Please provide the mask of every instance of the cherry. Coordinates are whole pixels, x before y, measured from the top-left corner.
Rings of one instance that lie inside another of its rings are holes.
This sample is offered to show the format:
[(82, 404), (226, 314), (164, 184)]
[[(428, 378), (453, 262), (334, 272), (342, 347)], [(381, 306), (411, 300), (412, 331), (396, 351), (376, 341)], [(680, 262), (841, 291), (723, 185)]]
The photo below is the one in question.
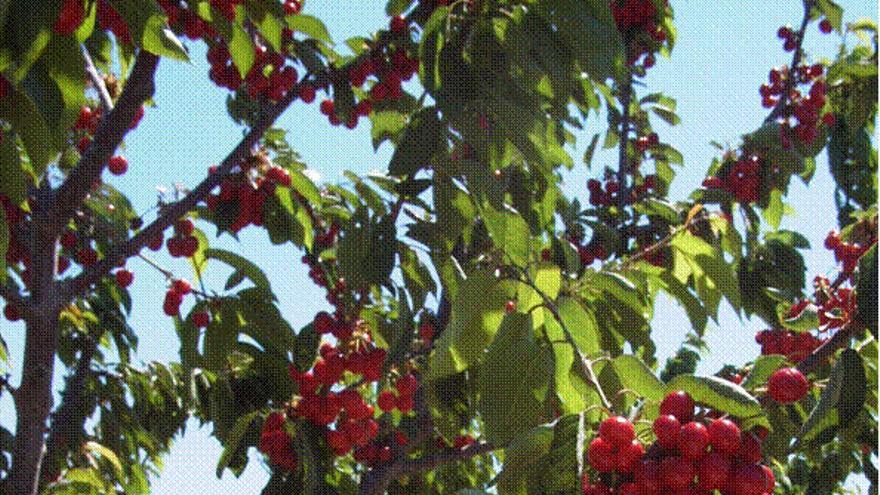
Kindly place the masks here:
[(327, 430), (325, 435), (327, 443), (333, 451), (335, 455), (340, 456), (345, 455), (352, 448), (348, 438), (342, 431), (336, 430)]
[(656, 436), (658, 444), (662, 447), (669, 449), (677, 447), (678, 437), (681, 426), (679, 420), (673, 415), (666, 414), (660, 416), (654, 421), (652, 429)]
[(453, 441), (453, 448), (460, 450), (475, 443), (477, 441), (470, 435), (458, 435)]
[(175, 222), (175, 232), (182, 236), (188, 236), (192, 234), (194, 230), (194, 224), (191, 219), (187, 218), (183, 218)]
[(410, 395), (414, 393), (418, 387), (418, 379), (412, 374), (408, 374), (399, 378), (396, 383), (396, 389), (400, 395)]
[(434, 335), (434, 326), (429, 322), (423, 322), (419, 327), (419, 334), (420, 338), (426, 342), (432, 342)]
[(133, 280), (133, 272), (125, 269), (121, 269), (116, 271), (114, 275), (117, 283), (121, 288), (126, 288), (132, 284)]
[(695, 469), (693, 463), (678, 456), (672, 456), (661, 459), (658, 472), (662, 473), (661, 479), (664, 485), (669, 488), (676, 489), (681, 489), (691, 484), (695, 476)]
[(316, 97), (316, 91), (314, 87), (308, 84), (301, 84), (299, 87), (299, 96), (302, 101), (308, 104), (313, 102)]
[(97, 258), (98, 254), (93, 248), (89, 247), (85, 247), (78, 250), (76, 254), (76, 262), (81, 265), (87, 267), (92, 266), (97, 263)]
[(210, 322), (210, 316), (208, 312), (204, 311), (200, 311), (193, 314), (192, 319), (194, 325), (198, 328), (206, 328)]
[(643, 460), (634, 466), (634, 477), (636, 484), (643, 488), (646, 493), (651, 494), (658, 492), (660, 488), (660, 475), (658, 462), (654, 460)]
[(414, 407), (414, 397), (411, 395), (401, 395), (396, 398), (395, 406), (400, 412), (405, 414), (410, 412)]
[(508, 314), (512, 314), (516, 309), (516, 302), (511, 300), (508, 300), (505, 305), (505, 312)]
[(391, 31), (396, 34), (403, 34), (407, 30), (408, 26), (408, 21), (402, 16), (399, 15), (392, 18), (389, 26)]
[(191, 293), (191, 284), (187, 280), (183, 279), (178, 279), (173, 281), (171, 290), (181, 295), (182, 296)]
[(819, 31), (825, 34), (830, 34), (833, 29), (833, 27), (831, 23), (828, 19), (822, 19), (819, 24)]
[(128, 162), (126, 158), (119, 155), (117, 155), (110, 158), (108, 162), (108, 168), (111, 173), (118, 176), (123, 174), (127, 171), (128, 167)]
[(164, 236), (162, 232), (161, 232), (155, 236), (148, 241), (147, 247), (153, 251), (157, 251), (161, 249), (164, 241)]
[(75, 32), (84, 19), (85, 13), (82, 0), (65, 0), (62, 6), (55, 24), (54, 25), (54, 31), (60, 35), (69, 35)]
[(705, 454), (706, 448), (709, 442), (709, 436), (708, 429), (702, 423), (694, 422), (689, 422), (681, 427), (678, 438), (678, 449), (684, 458), (692, 460), (700, 460)]
[(60, 275), (64, 273), (69, 268), (71, 263), (70, 258), (63, 256), (59, 256), (58, 259), (57, 274)]
[(729, 458), (719, 453), (714, 452), (709, 454), (700, 461), (698, 465), (698, 485), (700, 489), (711, 491), (723, 489), (727, 483), (731, 468), (731, 462)]
[(319, 108), (320, 112), (326, 116), (330, 117), (335, 114), (335, 106), (333, 100), (325, 99), (320, 103)]
[(739, 459), (747, 463), (755, 464), (761, 461), (762, 457), (761, 444), (757, 436), (751, 433), (743, 433), (741, 436), (741, 442), (740, 447), (736, 455)]
[(4, 307), (4, 316), (8, 321), (13, 322), (19, 321), (21, 319), (21, 315), (18, 307), (11, 303), (7, 303)]
[(708, 427), (709, 442), (712, 447), (713, 452), (720, 452), (730, 454), (734, 454), (739, 450), (741, 433), (740, 428), (732, 421), (725, 419), (718, 419), (711, 422)]
[(747, 464), (736, 468), (731, 477), (729, 487), (733, 495), (763, 495), (768, 484), (764, 470), (759, 464)]
[(762, 465), (760, 466), (764, 472), (765, 476), (766, 484), (764, 492), (771, 494), (774, 492), (776, 483), (775, 476), (772, 470), (768, 466)]
[(614, 452), (611, 443), (601, 437), (598, 437), (592, 440), (588, 448), (588, 459), (591, 466), (597, 471), (601, 473), (614, 471), (615, 463)]
[(395, 407), (395, 397), (394, 393), (389, 390), (383, 390), (378, 394), (377, 399), (377, 404), (383, 412), (388, 412), (392, 411)]
[(645, 449), (639, 441), (633, 438), (629, 443), (618, 446), (618, 454), (616, 460), (616, 470), (620, 473), (632, 473), (634, 469), (645, 453)]
[(810, 384), (806, 378), (800, 371), (795, 368), (782, 368), (773, 373), (768, 381), (768, 394), (777, 402), (783, 404), (794, 403), (805, 397), (810, 388)]
[(60, 243), (62, 247), (69, 250), (75, 248), (77, 243), (77, 237), (75, 233), (71, 231), (65, 231), (60, 238)]
[(635, 432), (633, 424), (623, 416), (615, 416), (604, 420), (600, 425), (598, 432), (601, 437), (609, 442), (614, 446), (619, 448), (626, 445), (635, 439)]
[(695, 404), (693, 400), (687, 392), (681, 391), (677, 391), (667, 394), (660, 404), (660, 415), (670, 415), (674, 416), (681, 422), (689, 422), (693, 417)]

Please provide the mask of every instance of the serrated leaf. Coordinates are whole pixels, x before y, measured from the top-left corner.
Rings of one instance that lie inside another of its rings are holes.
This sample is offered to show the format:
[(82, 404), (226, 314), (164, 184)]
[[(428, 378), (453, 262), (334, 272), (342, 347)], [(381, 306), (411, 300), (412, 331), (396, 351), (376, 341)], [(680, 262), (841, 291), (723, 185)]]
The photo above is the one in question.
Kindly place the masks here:
[(239, 448), (242, 440), (247, 431), (255, 419), (262, 413), (258, 410), (243, 415), (238, 418), (232, 428), (223, 440), (224, 447), (218, 462), (215, 473), (218, 479), (222, 478), (223, 472), (232, 460), (234, 455)]
[(334, 44), (330, 36), (329, 32), (323, 22), (319, 19), (313, 16), (302, 14), (297, 15), (287, 16), (287, 22), (288, 26), (291, 30), (302, 33), (311, 38), (313, 38), (331, 45)]
[(724, 379), (712, 376), (678, 375), (669, 382), (666, 387), (666, 392), (681, 390), (688, 392), (695, 401), (719, 411), (728, 413), (736, 417), (747, 418), (758, 416), (763, 414), (760, 403), (742, 387)]
[(783, 367), (787, 361), (784, 355), (761, 355), (755, 361), (745, 380), (742, 385), (746, 390), (752, 390), (758, 387), (766, 385), (768, 379), (775, 371)]
[(541, 425), (514, 439), (505, 450), (503, 469), (498, 477), (498, 495), (528, 495), (526, 478), (536, 474), (541, 464), (541, 458), (549, 452), (553, 438), (553, 427), (546, 425)]
[(205, 250), (204, 254), (206, 259), (215, 259), (223, 262), (229, 265), (239, 272), (246, 276), (260, 289), (264, 289), (267, 293), (271, 293), (271, 286), (269, 280), (260, 268), (255, 264), (249, 260), (235, 253), (220, 249), (210, 248)]
[(256, 57), (254, 44), (250, 36), (244, 28), (237, 23), (233, 23), (230, 37), (227, 44), (233, 64), (237, 69), (242, 78), (246, 77), (253, 66)]
[(509, 262), (517, 266), (525, 267), (529, 260), (530, 248), (529, 242), (530, 234), (528, 226), (523, 218), (517, 212), (508, 210), (498, 212), (488, 205), (483, 212), (485, 224), (496, 248), (505, 254)]

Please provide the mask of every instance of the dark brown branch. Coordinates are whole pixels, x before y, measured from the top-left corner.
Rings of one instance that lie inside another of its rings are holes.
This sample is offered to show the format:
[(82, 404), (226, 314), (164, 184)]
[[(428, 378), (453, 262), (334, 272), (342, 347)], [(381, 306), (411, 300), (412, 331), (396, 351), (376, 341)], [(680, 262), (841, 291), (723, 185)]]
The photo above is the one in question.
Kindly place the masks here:
[(210, 174), (195, 188), (180, 200), (162, 209), (158, 218), (127, 241), (113, 247), (106, 257), (74, 278), (64, 283), (61, 292), (66, 301), (78, 295), (85, 293), (88, 288), (110, 272), (110, 270), (125, 260), (136, 255), (150, 240), (159, 235), (181, 217), (190, 211), (212, 191), (230, 173), (231, 169), (247, 158), (264, 134), (297, 96), (297, 90), (292, 90), (278, 103), (268, 106), (250, 130), (238, 144), (217, 167), (216, 171)]
[(52, 415), (47, 444), (47, 454), (41, 474), (42, 480), (53, 480), (57, 477), (64, 464), (61, 456), (74, 447), (75, 443), (82, 435), (84, 426), (88, 411), (84, 402), (85, 387), (88, 379), (92, 375), (91, 363), (97, 348), (97, 343), (95, 339), (89, 338), (86, 342), (73, 373), (66, 380), (61, 404)]
[(849, 343), (851, 338), (857, 336), (866, 329), (865, 325), (859, 322), (852, 320), (839, 329), (832, 337), (823, 344), (817, 348), (808, 356), (795, 367), (804, 374), (808, 374), (824, 364), (832, 354)]
[(460, 449), (448, 449), (433, 455), (423, 457), (416, 459), (411, 459), (403, 460), (392, 469), (397, 477), (409, 474), (413, 474), (432, 469), (443, 464), (471, 458), (477, 456), (489, 453), (500, 448), (490, 443), (476, 443)]
[(55, 193), (47, 209), (51, 214), (49, 220), (50, 234), (57, 236), (84, 201), (94, 184), (99, 181), (105, 165), (124, 137), (145, 101), (153, 95), (155, 86), (154, 75), (160, 58), (142, 49), (138, 54), (134, 66), (115, 107), (103, 118), (96, 131), (94, 140), (84, 153), (79, 162)]

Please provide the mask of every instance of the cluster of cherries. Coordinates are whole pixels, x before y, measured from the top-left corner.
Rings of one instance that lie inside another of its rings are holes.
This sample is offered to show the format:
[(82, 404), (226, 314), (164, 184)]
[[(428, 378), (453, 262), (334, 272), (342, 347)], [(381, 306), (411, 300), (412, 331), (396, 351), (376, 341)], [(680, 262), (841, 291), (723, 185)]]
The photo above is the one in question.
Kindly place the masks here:
[(618, 29), (629, 41), (627, 55), (627, 63), (631, 65), (636, 63), (644, 54), (643, 67), (650, 68), (657, 62), (653, 54), (666, 39), (667, 34), (658, 23), (662, 13), (658, 12), (653, 0), (611, 0), (610, 5), (611, 11)]
[(184, 279), (177, 279), (172, 281), (171, 285), (166, 292), (163, 304), (163, 310), (166, 315), (171, 316), (175, 316), (179, 314), (180, 306), (182, 304), (184, 297), (192, 292), (192, 288), (190, 283)]
[(760, 174), (764, 161), (762, 157), (756, 154), (744, 154), (737, 161), (733, 163), (726, 175), (722, 177), (714, 176), (704, 179), (703, 186), (710, 189), (721, 189), (733, 195), (738, 202), (745, 204), (758, 201), (760, 197)]
[(831, 231), (826, 237), (823, 245), (834, 253), (835, 261), (842, 263), (842, 272), (848, 275), (853, 273), (858, 263), (859, 258), (877, 241), (873, 239), (869, 242), (865, 243), (847, 242), (842, 240), (839, 233), (835, 231)]
[[(74, 135), (79, 137), (76, 145), (81, 154), (90, 146), (93, 136), (102, 117), (102, 112), (100, 108), (93, 109), (89, 106), (83, 106), (73, 127)], [(114, 155), (108, 161), (107, 166), (109, 171), (113, 174), (119, 176), (127, 172), (129, 163), (123, 155)], [(145, 113), (144, 108), (140, 107), (133, 120), (129, 130), (135, 129), (139, 124)]]
[[(224, 177), (220, 184), (219, 193), (209, 195), (206, 199), (207, 208), (214, 213), (219, 209), (226, 211), (237, 211), (236, 216), (228, 229), (235, 234), (245, 227), (252, 224), (258, 226), (263, 225), (263, 208), (266, 200), (274, 193), (277, 186), (289, 187), (291, 183), (290, 173), (282, 167), (272, 165), (265, 152), (260, 151), (244, 162), (233, 172)], [(209, 170), (209, 174), (217, 173), (217, 168), (212, 166)]]
[(701, 494), (719, 490), (726, 495), (762, 495), (772, 493), (775, 486), (775, 476), (769, 467), (761, 464), (762, 459), (759, 435), (766, 434), (765, 430), (744, 432), (733, 420), (720, 417), (713, 410), (695, 417), (695, 402), (686, 392), (678, 391), (667, 395), (660, 404), (660, 416), (654, 421), (652, 429), (657, 441), (646, 449), (636, 437), (633, 424), (624, 417), (610, 417), (600, 424), (598, 437), (591, 441), (588, 450), (588, 461), (598, 474), (596, 481), (591, 481), (589, 473), (583, 474), (582, 487), (584, 495), (650, 495), (662, 493), (676, 493)]
[[(360, 117), (367, 117), (372, 111), (373, 105), (386, 100), (398, 101), (404, 94), (402, 83), (411, 79), (418, 70), (419, 60), (400, 46), (379, 45), (367, 56), (348, 70), (348, 83), (355, 88), (361, 88), (372, 75), (377, 79), (368, 91), (368, 96), (358, 101), (352, 113), (343, 124), (351, 129), (356, 127)], [(395, 16), (390, 21), (389, 30), (392, 35), (398, 38), (404, 37), (408, 40), (409, 22), (403, 16)], [(320, 110), (328, 119), (332, 126), (339, 125), (343, 123), (336, 110), (333, 100), (325, 99), (320, 103)]]
[(819, 338), (808, 332), (795, 333), (788, 330), (780, 329), (767, 329), (757, 333), (755, 337), (756, 342), (761, 345), (761, 355), (773, 355), (771, 354), (784, 355), (789, 361), (796, 362), (800, 362), (808, 356), (817, 348), (825, 342), (825, 339)]
[(184, 218), (177, 221), (174, 226), (175, 234), (165, 242), (169, 255), (176, 258), (183, 257), (189, 258), (193, 257), (198, 249), (199, 243), (198, 239), (193, 235), (194, 227), (192, 220)]
[[(127, 25), (120, 15), (107, 0), (98, 0), (96, 16), (98, 27), (103, 30), (112, 32), (118, 40), (127, 44), (132, 44), (132, 39)], [(73, 34), (85, 20), (85, 9), (82, 0), (64, 0), (53, 28), (57, 34), (64, 36)]]

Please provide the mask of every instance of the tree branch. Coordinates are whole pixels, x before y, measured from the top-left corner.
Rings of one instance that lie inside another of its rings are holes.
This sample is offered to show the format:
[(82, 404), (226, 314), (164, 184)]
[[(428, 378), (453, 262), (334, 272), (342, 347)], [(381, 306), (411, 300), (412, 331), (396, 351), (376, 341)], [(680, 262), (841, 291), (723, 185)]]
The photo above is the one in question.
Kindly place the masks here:
[(84, 201), (94, 183), (99, 180), (105, 165), (123, 139), (144, 102), (153, 95), (155, 87), (154, 75), (160, 58), (142, 49), (138, 54), (129, 78), (114, 108), (104, 117), (99, 125), (92, 143), (86, 150), (78, 163), (55, 193), (46, 209), (50, 215), (47, 223), (53, 238), (57, 236)]
[(852, 337), (856, 336), (865, 330), (866, 326), (860, 322), (852, 320), (837, 331), (832, 337), (823, 344), (817, 348), (808, 356), (796, 366), (799, 371), (806, 375), (825, 363), (832, 354), (839, 349), (847, 345)]
[(96, 67), (85, 45), (81, 45), (81, 50), (85, 63), (85, 69), (86, 73), (97, 92), (105, 115), (109, 114), (113, 109), (114, 105), (111, 97), (103, 80), (98, 72)]
[(180, 200), (165, 207), (154, 221), (127, 241), (112, 248), (106, 257), (74, 278), (65, 282), (61, 288), (62, 297), (67, 300), (84, 293), (91, 284), (95, 283), (121, 262), (137, 254), (150, 240), (159, 235), (181, 217), (191, 210), (213, 190), (229, 173), (234, 166), (238, 165), (250, 155), (252, 149), (283, 112), (297, 96), (298, 92), (294, 89), (288, 92), (284, 98), (275, 104), (268, 106), (249, 131), (238, 144), (217, 167), (216, 171), (210, 174), (196, 187)]

